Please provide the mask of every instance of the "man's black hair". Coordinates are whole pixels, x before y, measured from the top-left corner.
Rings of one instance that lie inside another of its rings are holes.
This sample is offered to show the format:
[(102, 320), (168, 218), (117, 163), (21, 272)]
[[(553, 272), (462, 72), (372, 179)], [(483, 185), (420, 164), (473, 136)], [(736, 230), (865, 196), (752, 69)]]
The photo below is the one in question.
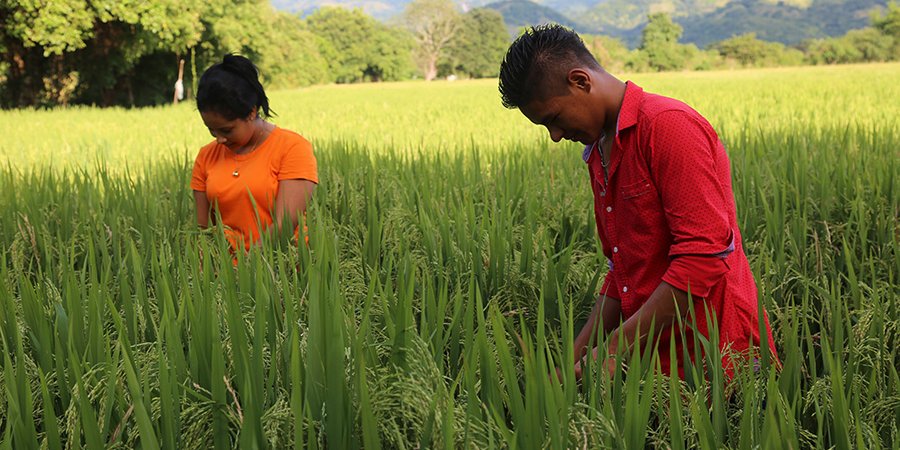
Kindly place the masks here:
[(518, 108), (528, 104), (538, 96), (547, 93), (541, 91), (547, 88), (544, 84), (547, 80), (557, 78), (562, 81), (571, 69), (579, 66), (599, 69), (600, 65), (584, 44), (581, 38), (572, 30), (557, 24), (547, 24), (529, 28), (512, 43), (500, 67), (499, 88), (504, 106), (511, 109)]
[(223, 61), (208, 68), (203, 74), (199, 80), (196, 97), (198, 110), (202, 112), (216, 112), (228, 120), (248, 117), (253, 109), (257, 107), (257, 113), (264, 118), (271, 117), (275, 113), (269, 109), (268, 99), (262, 85), (259, 80), (259, 72), (255, 65), (247, 58), (239, 55), (228, 54), (224, 56)]

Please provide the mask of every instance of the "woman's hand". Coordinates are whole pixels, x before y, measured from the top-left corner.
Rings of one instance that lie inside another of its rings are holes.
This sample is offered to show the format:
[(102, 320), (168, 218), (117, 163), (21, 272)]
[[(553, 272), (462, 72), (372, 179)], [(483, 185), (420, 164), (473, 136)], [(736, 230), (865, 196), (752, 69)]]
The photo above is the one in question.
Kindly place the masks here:
[[(608, 373), (610, 377), (614, 376), (618, 363), (618, 362), (614, 354), (610, 354), (603, 362), (601, 366)], [(587, 363), (587, 359), (581, 359), (575, 363), (575, 376), (576, 380), (580, 380), (582, 378), (584, 369), (582, 363)], [(596, 348), (591, 353), (593, 358), (596, 359), (597, 355)]]

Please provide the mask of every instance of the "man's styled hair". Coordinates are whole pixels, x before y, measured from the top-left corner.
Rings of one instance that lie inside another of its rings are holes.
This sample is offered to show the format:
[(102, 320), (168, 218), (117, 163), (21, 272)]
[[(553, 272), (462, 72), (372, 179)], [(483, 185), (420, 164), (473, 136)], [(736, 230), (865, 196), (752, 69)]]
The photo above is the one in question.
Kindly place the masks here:
[(570, 70), (579, 66), (600, 69), (600, 65), (584, 44), (581, 38), (572, 30), (557, 24), (547, 24), (529, 28), (512, 43), (500, 67), (499, 88), (504, 106), (510, 109), (519, 108), (529, 103), (540, 95), (547, 95), (545, 82), (552, 79), (564, 80)]

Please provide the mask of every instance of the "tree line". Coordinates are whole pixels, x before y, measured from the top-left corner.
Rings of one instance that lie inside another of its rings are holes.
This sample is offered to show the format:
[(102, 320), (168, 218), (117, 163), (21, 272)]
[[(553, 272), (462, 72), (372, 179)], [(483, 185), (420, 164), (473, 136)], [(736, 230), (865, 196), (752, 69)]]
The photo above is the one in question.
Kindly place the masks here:
[(761, 40), (753, 33), (742, 34), (711, 44), (704, 50), (693, 44), (683, 44), (679, 42), (684, 30), (665, 13), (656, 13), (648, 15), (648, 22), (642, 31), (640, 46), (630, 51), (621, 41), (604, 36), (583, 36), (588, 47), (606, 67), (614, 71), (642, 72), (650, 71), (699, 70), (721, 69), (739, 67), (763, 67), (900, 61), (900, 4), (895, 1), (890, 3), (885, 11), (874, 12), (870, 18), (870, 27), (852, 30), (839, 37), (806, 40), (795, 46)]
[[(246, 55), (258, 65), (267, 86), (276, 89), (326, 83), (374, 82), (450, 76), (476, 78), (497, 76), (500, 63), (511, 40), (502, 16), (494, 10), (478, 8), (464, 13), (450, 0), (413, 0), (401, 16), (385, 24), (360, 11), (327, 6), (304, 18), (275, 10), (267, 0), (120, 0), (113, 2), (102, 0), (18, 0), (0, 2), (0, 107), (40, 107), (73, 104), (144, 106), (171, 102), (179, 61), (185, 61), (184, 85), (189, 97), (194, 92), (198, 73), (230, 52)], [(846, 63), (900, 60), (900, 4), (892, 2), (885, 11), (872, 15), (870, 27), (851, 31), (840, 37), (807, 41), (796, 47), (759, 40), (752, 34), (737, 36), (702, 48), (678, 42), (684, 30), (664, 13), (650, 14), (638, 48), (630, 50), (620, 41), (609, 37), (585, 35), (585, 42), (601, 63), (613, 71), (701, 70), (732, 67)]]

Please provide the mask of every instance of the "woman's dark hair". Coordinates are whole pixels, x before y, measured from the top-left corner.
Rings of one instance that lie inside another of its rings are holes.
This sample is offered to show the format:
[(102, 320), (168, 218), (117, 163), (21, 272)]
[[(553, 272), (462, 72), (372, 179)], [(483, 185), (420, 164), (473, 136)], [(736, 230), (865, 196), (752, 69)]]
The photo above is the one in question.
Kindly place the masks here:
[(258, 114), (265, 118), (272, 117), (275, 113), (270, 110), (268, 100), (263, 87), (259, 80), (259, 71), (253, 63), (245, 57), (232, 54), (226, 54), (221, 63), (213, 65), (204, 72), (199, 81), (196, 98), (198, 110), (202, 112), (215, 112), (230, 120), (248, 117), (254, 108), (258, 108)]
[(557, 24), (547, 24), (526, 29), (510, 46), (500, 68), (499, 87), (504, 107), (512, 109), (524, 106), (539, 96), (549, 94), (544, 90), (555, 87), (547, 84), (548, 80), (564, 80), (570, 70), (577, 67), (602, 68), (584, 44), (581, 38), (572, 30)]

